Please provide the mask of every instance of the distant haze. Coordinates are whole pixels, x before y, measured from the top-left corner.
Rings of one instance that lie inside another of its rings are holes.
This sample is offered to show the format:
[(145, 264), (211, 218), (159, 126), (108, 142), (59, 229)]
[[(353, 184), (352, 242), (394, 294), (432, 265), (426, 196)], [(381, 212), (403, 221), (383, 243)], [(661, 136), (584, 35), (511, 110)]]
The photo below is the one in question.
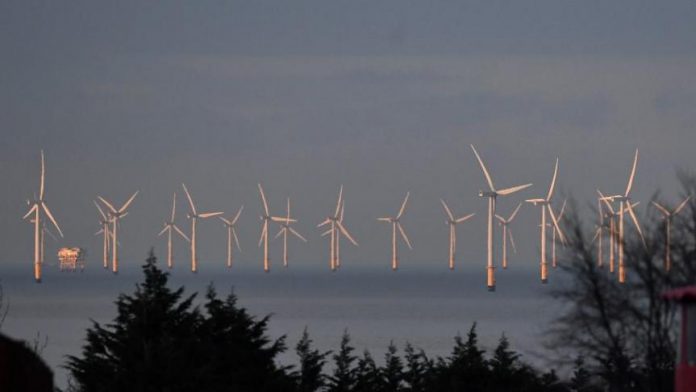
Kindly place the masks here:
[[(395, 213), (406, 191), (411, 191), (411, 202), (401, 222), (415, 245), (413, 252), (401, 248), (401, 268), (414, 264), (447, 268), (447, 229), (439, 198), (445, 198), (458, 216), (475, 211), (478, 216), (458, 227), (458, 263), (480, 264), (483, 289), (485, 201), (476, 194), (486, 184), (468, 144), (475, 144), (500, 187), (533, 181), (533, 188), (499, 201), (499, 212), (507, 216), (522, 198), (542, 196), (548, 187), (555, 157), (560, 156), (558, 204), (563, 193), (576, 197), (584, 209), (597, 187), (616, 194), (625, 188), (634, 148), (641, 149), (633, 197), (645, 202), (658, 187), (671, 203), (677, 198), (674, 168), (693, 168), (696, 140), (696, 3), (691, 1), (627, 1), (539, 2), (288, 1), (104, 2), (5, 1), (0, 4), (0, 208), (1, 265), (27, 268), (27, 279), (31, 279), (32, 228), (20, 219), (27, 209), (25, 201), (38, 191), (39, 151), (45, 149), (47, 162), (46, 199), (67, 237), (56, 244), (47, 238), (47, 261), (54, 261), (57, 246), (83, 246), (90, 251), (88, 268), (100, 268), (97, 212), (91, 202), (99, 194), (120, 205), (134, 190), (141, 190), (120, 230), (122, 269), (134, 269), (152, 245), (163, 257), (165, 240), (156, 236), (169, 212), (172, 192), (179, 192), (177, 222), (188, 231), (181, 183), (186, 182), (200, 210), (234, 212), (242, 204), (246, 205), (238, 228), (243, 251), (237, 262), (261, 266), (258, 182), (263, 182), (273, 214), (282, 214), (286, 196), (291, 197), (298, 229), (310, 243), (290, 242), (290, 262), (328, 269), (328, 244), (315, 226), (334, 208), (339, 185), (345, 184), (346, 223), (361, 247), (342, 246), (343, 263), (388, 267), (390, 228), (374, 219)], [(525, 205), (512, 227), (520, 250), (509, 263), (535, 268), (538, 262), (538, 210)], [(201, 221), (198, 234), (201, 265), (224, 262), (226, 232), (218, 220)], [(185, 245), (177, 241), (175, 256), (183, 274), (187, 256)], [(272, 247), (274, 269), (281, 264), (279, 240)]]

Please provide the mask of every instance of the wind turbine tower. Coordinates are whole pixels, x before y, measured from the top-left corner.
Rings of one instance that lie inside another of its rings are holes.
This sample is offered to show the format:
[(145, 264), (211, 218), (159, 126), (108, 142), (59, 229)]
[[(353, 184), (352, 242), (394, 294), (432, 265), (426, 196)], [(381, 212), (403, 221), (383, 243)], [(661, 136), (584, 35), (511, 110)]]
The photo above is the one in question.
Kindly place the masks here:
[(487, 234), (487, 286), (489, 291), (495, 291), (494, 239), (494, 224), (493, 220), (495, 215), (496, 199), (499, 196), (506, 196), (527, 188), (532, 185), (531, 183), (512, 187), (500, 190), (496, 190), (491, 177), (484, 163), (473, 145), (470, 145), (473, 151), (486, 179), (487, 183), (489, 187), (489, 191), (480, 191), (478, 196), (488, 198)]

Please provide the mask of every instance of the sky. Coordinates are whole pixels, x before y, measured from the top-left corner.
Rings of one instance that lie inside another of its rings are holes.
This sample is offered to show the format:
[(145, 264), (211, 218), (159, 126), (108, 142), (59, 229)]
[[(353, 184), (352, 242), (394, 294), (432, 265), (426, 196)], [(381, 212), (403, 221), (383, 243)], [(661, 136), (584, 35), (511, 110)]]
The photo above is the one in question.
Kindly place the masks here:
[[(624, 190), (635, 148), (641, 150), (633, 197), (645, 202), (658, 188), (671, 204), (679, 197), (674, 174), (677, 168), (694, 169), (693, 147), (696, 143), (696, 3), (689, 1), (427, 1), (174, 1), (170, 2), (10, 1), (0, 2), (0, 209), (1, 268), (26, 268), (31, 279), (32, 227), (20, 219), (28, 209), (24, 201), (39, 190), (39, 150), (45, 149), (47, 165), (46, 200), (66, 235), (58, 242), (47, 241), (49, 260), (59, 246), (82, 246), (89, 250), (89, 268), (101, 265), (97, 213), (91, 201), (100, 195), (119, 204), (140, 189), (120, 232), (122, 268), (135, 268), (151, 246), (164, 257), (164, 239), (156, 237), (170, 211), (172, 192), (178, 192), (177, 223), (188, 231), (181, 182), (187, 183), (200, 211), (225, 211), (229, 216), (242, 204), (246, 206), (238, 227), (243, 250), (238, 263), (262, 266), (257, 243), (260, 230), (257, 182), (264, 184), (273, 214), (283, 214), (286, 196), (291, 198), (298, 229), (310, 243), (291, 242), (291, 263), (328, 268), (328, 244), (315, 226), (334, 208), (339, 185), (345, 185), (346, 225), (361, 246), (342, 246), (344, 264), (388, 268), (390, 228), (375, 218), (395, 213), (407, 190), (412, 197), (402, 222), (415, 247), (411, 253), (402, 248), (402, 266), (446, 266), (448, 233), (439, 199), (445, 198), (458, 216), (475, 211), (478, 216), (458, 228), (459, 259), (484, 268), (485, 201), (476, 195), (486, 184), (468, 144), (475, 144), (500, 188), (532, 181), (533, 188), (499, 200), (499, 213), (508, 215), (520, 200), (546, 194), (556, 156), (560, 158), (559, 194), (575, 197), (584, 209), (598, 187), (610, 194)], [(538, 210), (525, 205), (512, 228), (520, 249), (516, 261), (533, 269), (538, 263)], [(224, 262), (226, 233), (220, 221), (210, 220), (199, 224), (200, 267)], [(178, 241), (175, 250), (180, 264), (186, 261), (186, 246)], [(281, 242), (275, 242), (270, 256), (278, 266)]]

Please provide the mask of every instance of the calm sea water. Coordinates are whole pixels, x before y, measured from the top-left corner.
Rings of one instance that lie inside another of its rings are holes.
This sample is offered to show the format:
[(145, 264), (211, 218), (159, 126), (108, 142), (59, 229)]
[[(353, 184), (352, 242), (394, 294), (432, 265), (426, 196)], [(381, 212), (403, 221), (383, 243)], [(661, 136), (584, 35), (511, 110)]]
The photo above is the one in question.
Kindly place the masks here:
[[(401, 349), (407, 341), (425, 350), (430, 356), (448, 356), (456, 334), (465, 335), (473, 322), (477, 322), (480, 339), (485, 347), (492, 348), (503, 332), (509, 337), (515, 349), (521, 352), (528, 361), (542, 365), (544, 332), (560, 307), (548, 296), (548, 291), (559, 284), (552, 274), (549, 285), (540, 285), (536, 270), (515, 268), (497, 271), (497, 292), (486, 291), (484, 269), (471, 267), (449, 271), (446, 267), (404, 268), (396, 272), (375, 267), (369, 269), (346, 266), (334, 273), (322, 268), (309, 269), (305, 266), (292, 266), (288, 269), (276, 268), (269, 274), (247, 267), (228, 269), (208, 266), (196, 275), (181, 267), (172, 270), (170, 282), (172, 287), (185, 286), (188, 292), (199, 291), (200, 298), (211, 281), (223, 297), (233, 286), (240, 304), (259, 317), (272, 313), (269, 332), (274, 338), (285, 334), (290, 348), (280, 359), (283, 363), (295, 363), (294, 346), (306, 325), (317, 348), (324, 350), (337, 349), (343, 330), (348, 329), (357, 350), (369, 349), (375, 358), (380, 359), (392, 339)], [(42, 354), (55, 372), (57, 385), (64, 386), (67, 374), (61, 367), (67, 354), (79, 354), (90, 319), (103, 323), (109, 322), (115, 315), (114, 301), (119, 293), (131, 293), (143, 274), (133, 265), (116, 276), (102, 269), (93, 267), (82, 273), (61, 273), (51, 268), (45, 272), (43, 284), (34, 284), (30, 270), (0, 269), (0, 280), (10, 307), (2, 331), (15, 338), (33, 340), (38, 335), (49, 340)]]

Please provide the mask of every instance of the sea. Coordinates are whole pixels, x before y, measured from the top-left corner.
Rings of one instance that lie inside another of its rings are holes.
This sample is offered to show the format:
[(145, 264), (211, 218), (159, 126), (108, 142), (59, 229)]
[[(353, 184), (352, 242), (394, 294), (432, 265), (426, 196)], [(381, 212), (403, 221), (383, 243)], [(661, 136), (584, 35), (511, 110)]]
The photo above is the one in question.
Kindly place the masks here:
[[(465, 336), (475, 321), (482, 346), (491, 351), (503, 333), (511, 340), (512, 348), (521, 353), (523, 359), (541, 368), (552, 365), (545, 345), (549, 328), (562, 309), (562, 305), (552, 298), (551, 292), (564, 283), (561, 273), (553, 270), (548, 284), (540, 284), (538, 270), (512, 266), (506, 270), (498, 269), (496, 291), (488, 291), (485, 284), (485, 266), (474, 268), (473, 263), (461, 262), (465, 267), (449, 270), (446, 266), (404, 267), (394, 272), (387, 266), (343, 266), (335, 273), (323, 266), (314, 267), (300, 263), (285, 268), (274, 266), (269, 274), (249, 265), (226, 267), (220, 263), (201, 263), (201, 270), (194, 274), (183, 264), (171, 269), (169, 283), (172, 288), (185, 287), (187, 293), (198, 292), (198, 304), (203, 302), (206, 289), (212, 283), (221, 297), (233, 290), (238, 297), (238, 304), (257, 317), (270, 316), (268, 334), (274, 338), (285, 336), (288, 350), (278, 358), (280, 363), (292, 365), (298, 361), (293, 348), (306, 327), (316, 347), (325, 351), (338, 349), (343, 332), (347, 330), (358, 355), (367, 349), (379, 363), (392, 341), (402, 350), (407, 342), (424, 350), (429, 357), (449, 356), (456, 335)], [(42, 283), (34, 283), (30, 264), (26, 268), (8, 267), (0, 268), (0, 278), (7, 314), (0, 331), (11, 337), (37, 343), (42, 356), (53, 369), (57, 386), (66, 387), (69, 375), (64, 367), (66, 355), (80, 355), (87, 330), (93, 322), (109, 323), (116, 314), (115, 300), (120, 293), (132, 293), (143, 276), (138, 263), (121, 262), (124, 268), (116, 275), (100, 267), (87, 268), (82, 272), (61, 272), (55, 268), (45, 268)]]

